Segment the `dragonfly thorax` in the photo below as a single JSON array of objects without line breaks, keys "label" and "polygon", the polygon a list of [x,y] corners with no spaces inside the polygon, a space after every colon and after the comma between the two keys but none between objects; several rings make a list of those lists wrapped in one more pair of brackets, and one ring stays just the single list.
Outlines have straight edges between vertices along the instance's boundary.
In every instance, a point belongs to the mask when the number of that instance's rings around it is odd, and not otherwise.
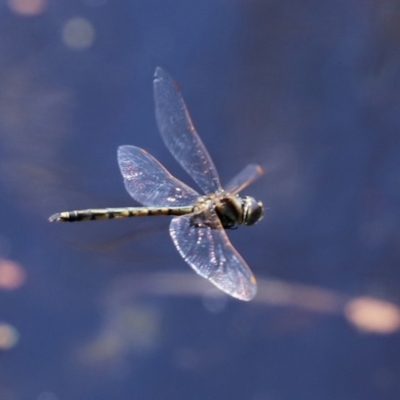
[{"label": "dragonfly thorax", "polygon": [[[233,195],[222,192],[218,194],[212,194],[202,197],[194,208],[198,210],[206,210],[210,207],[214,209],[222,225],[226,229],[232,229],[240,225],[252,225],[259,221],[263,217],[264,213],[262,202],[258,202],[253,198],[248,196],[242,197],[237,195]],[[205,224],[212,227],[213,224],[206,222]],[[209,219],[203,216],[203,221],[207,221]]]},{"label": "dragonfly thorax", "polygon": [[240,199],[238,196],[228,195],[220,198],[218,200],[215,204],[215,210],[222,224],[225,229],[231,229],[235,228],[238,224],[242,224],[243,218],[243,211],[240,203]]}]

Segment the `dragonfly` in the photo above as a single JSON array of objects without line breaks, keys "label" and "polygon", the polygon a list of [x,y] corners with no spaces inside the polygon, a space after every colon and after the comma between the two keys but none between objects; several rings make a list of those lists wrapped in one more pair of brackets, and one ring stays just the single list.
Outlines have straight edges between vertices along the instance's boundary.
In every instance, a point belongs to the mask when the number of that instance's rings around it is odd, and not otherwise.
[{"label": "dragonfly", "polygon": [[259,221],[264,215],[263,203],[249,196],[239,196],[240,192],[263,174],[262,166],[254,164],[248,165],[223,188],[214,164],[207,150],[195,129],[178,85],[164,69],[156,67],[153,84],[157,125],[166,146],[181,166],[193,179],[204,194],[200,194],[195,190],[170,174],[163,165],[146,151],[138,147],[127,145],[118,147],[118,163],[127,191],[133,199],[144,206],[66,211],[55,214],[49,218],[50,222],[97,220],[131,217],[167,215],[173,216],[169,229],[170,235],[175,246],[182,258],[201,276],[207,279],[222,291],[238,299],[248,301],[255,297],[257,289],[256,279],[247,264],[228,239],[226,230],[236,228],[240,225],[250,226]]}]

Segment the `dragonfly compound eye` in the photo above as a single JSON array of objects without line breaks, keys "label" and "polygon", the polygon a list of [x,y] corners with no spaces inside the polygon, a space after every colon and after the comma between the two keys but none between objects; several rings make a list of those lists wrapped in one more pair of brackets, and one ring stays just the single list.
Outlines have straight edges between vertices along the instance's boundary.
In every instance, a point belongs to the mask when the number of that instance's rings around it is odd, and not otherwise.
[{"label": "dragonfly compound eye", "polygon": [[254,198],[247,196],[243,198],[243,205],[244,217],[243,221],[245,225],[252,225],[256,223],[260,220],[261,220],[264,215],[264,210],[262,202],[260,201],[257,202]]}]

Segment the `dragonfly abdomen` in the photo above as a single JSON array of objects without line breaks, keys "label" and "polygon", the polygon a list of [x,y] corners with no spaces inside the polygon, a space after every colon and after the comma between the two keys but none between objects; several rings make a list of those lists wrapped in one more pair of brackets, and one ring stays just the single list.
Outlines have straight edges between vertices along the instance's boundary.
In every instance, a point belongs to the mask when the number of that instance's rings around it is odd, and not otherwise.
[{"label": "dragonfly abdomen", "polygon": [[49,219],[50,222],[58,222],[60,221],[69,222],[112,219],[145,216],[164,216],[171,215],[178,216],[188,214],[193,212],[193,206],[187,206],[185,207],[162,207],[158,208],[154,207],[132,207],[116,208],[94,209],[67,211],[52,215]]}]

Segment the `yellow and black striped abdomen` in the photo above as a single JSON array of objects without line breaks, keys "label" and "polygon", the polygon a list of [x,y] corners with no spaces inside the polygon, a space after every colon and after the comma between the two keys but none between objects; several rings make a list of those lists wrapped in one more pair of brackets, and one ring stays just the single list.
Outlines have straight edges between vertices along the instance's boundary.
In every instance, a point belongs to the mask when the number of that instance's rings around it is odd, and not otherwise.
[{"label": "yellow and black striped abdomen", "polygon": [[193,212],[193,206],[189,206],[185,207],[162,207],[158,208],[146,207],[132,207],[116,208],[94,209],[67,211],[52,215],[49,219],[50,222],[56,222],[63,221],[72,222],[79,221],[98,220],[133,217],[148,216],[159,216],[174,215],[176,216],[188,214]]}]

